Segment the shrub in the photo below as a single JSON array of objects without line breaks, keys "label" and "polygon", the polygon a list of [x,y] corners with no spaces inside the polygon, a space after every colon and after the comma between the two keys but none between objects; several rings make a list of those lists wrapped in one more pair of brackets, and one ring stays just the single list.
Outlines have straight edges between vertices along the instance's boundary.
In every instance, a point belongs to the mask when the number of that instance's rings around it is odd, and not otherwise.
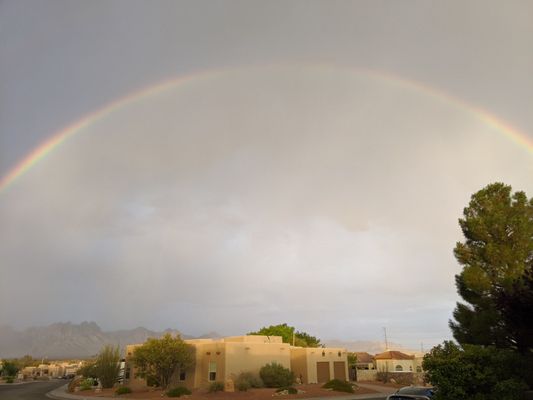
[{"label": "shrub", "polygon": [[224,389],[224,384],[221,382],[213,382],[209,387],[209,392],[216,392],[223,391]]},{"label": "shrub", "polygon": [[355,393],[352,385],[348,382],[339,380],[340,379],[333,379],[326,383],[322,386],[323,388],[330,389],[336,391],[351,393]]},{"label": "shrub", "polygon": [[191,391],[185,387],[179,386],[177,387],[176,387],[167,391],[166,393],[167,397],[180,397],[183,395],[190,395],[191,393]]},{"label": "shrub", "polygon": [[287,392],[287,394],[298,394],[298,390],[296,388],[292,387],[283,387],[278,389],[277,388],[276,393],[285,392]]},{"label": "shrub", "polygon": [[94,381],[92,378],[88,378],[83,380],[80,382],[80,390],[82,391],[91,390],[94,385]]},{"label": "shrub", "polygon": [[274,362],[271,364],[267,364],[261,368],[260,372],[260,376],[265,386],[274,388],[287,387],[291,386],[295,380],[293,372],[279,364]]},{"label": "shrub", "polygon": [[236,378],[235,383],[235,387],[240,391],[246,391],[250,388],[260,388],[264,386],[262,380],[256,375],[250,372],[243,372]]},{"label": "shrub", "polygon": [[128,393],[132,393],[132,391],[129,387],[123,386],[119,387],[118,387],[115,392],[117,395],[128,394]]},{"label": "shrub", "polygon": [[7,377],[6,379],[6,383],[14,383],[14,378],[12,377]]}]

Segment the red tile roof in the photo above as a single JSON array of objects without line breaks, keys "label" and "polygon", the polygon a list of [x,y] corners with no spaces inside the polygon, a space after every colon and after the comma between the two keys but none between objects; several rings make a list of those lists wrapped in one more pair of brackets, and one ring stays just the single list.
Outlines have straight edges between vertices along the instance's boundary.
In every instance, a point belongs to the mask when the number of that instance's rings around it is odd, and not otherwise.
[{"label": "red tile roof", "polygon": [[409,355],[401,352],[399,351],[386,351],[384,352],[376,355],[375,358],[377,360],[409,360],[414,359],[414,356]]}]

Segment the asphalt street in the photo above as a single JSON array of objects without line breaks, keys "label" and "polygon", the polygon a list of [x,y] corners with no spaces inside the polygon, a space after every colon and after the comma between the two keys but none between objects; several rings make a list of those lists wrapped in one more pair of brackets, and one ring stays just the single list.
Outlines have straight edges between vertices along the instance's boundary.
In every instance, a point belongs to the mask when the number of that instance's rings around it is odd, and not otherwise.
[{"label": "asphalt street", "polygon": [[0,400],[51,400],[45,395],[50,391],[65,384],[68,381],[62,380],[51,380],[53,381],[33,382],[18,384],[6,384],[0,385]]}]

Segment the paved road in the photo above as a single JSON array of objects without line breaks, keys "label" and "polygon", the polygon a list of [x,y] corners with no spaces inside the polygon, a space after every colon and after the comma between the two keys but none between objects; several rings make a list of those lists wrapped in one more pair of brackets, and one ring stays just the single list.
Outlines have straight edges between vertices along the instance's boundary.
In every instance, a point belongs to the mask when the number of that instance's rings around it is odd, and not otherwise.
[{"label": "paved road", "polygon": [[68,381],[62,380],[51,380],[53,381],[33,382],[18,384],[10,384],[0,385],[0,400],[51,400],[46,395],[46,393],[65,384]]}]

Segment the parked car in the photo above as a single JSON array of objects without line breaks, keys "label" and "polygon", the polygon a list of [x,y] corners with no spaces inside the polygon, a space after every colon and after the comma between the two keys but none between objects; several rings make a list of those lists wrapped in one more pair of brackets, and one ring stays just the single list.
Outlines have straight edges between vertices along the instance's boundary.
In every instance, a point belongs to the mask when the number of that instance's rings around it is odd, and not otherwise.
[{"label": "parked car", "polygon": [[434,395],[435,391],[435,387],[426,387],[408,386],[401,388],[393,394],[388,396],[386,400],[430,400]]}]

